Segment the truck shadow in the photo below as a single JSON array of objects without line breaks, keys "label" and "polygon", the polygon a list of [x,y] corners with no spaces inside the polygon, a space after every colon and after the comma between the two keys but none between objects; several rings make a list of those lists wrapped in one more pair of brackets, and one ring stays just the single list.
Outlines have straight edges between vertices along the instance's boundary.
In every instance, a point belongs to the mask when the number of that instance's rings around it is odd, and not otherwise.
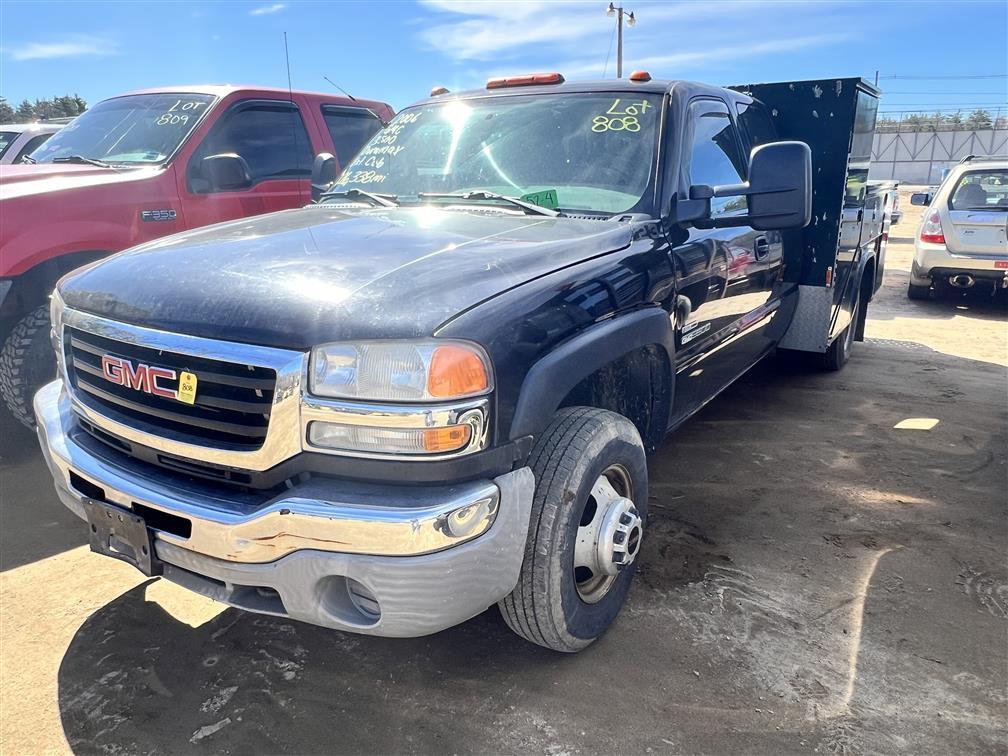
[{"label": "truck shadow", "polygon": [[58,500],[52,482],[51,475],[44,461],[37,441],[19,424],[18,428],[26,438],[17,449],[19,460],[15,462],[5,453],[0,459],[0,571],[7,571],[63,552],[87,543],[87,534],[82,522]]},{"label": "truck shadow", "polygon": [[495,608],[462,625],[426,639],[388,639],[351,635],[292,621],[228,609],[195,629],[144,597],[150,580],[125,593],[91,616],[77,632],[59,668],[59,704],[65,736],[75,754],[123,749],[127,752],[204,752],[207,747],[239,752],[403,752],[412,736],[436,743],[441,752],[469,751],[486,737],[484,715],[502,692],[520,685],[529,668],[550,674],[567,659],[522,641],[507,629]]},{"label": "truck shadow", "polygon": [[0,401],[0,468],[27,458],[39,451],[39,444],[35,433],[25,427],[12,416],[4,404]]}]

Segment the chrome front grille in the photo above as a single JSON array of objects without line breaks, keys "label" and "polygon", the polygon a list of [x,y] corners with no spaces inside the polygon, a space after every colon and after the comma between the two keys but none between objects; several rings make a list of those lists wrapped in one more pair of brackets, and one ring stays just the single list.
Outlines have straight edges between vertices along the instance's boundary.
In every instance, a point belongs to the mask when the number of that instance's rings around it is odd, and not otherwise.
[{"label": "chrome front grille", "polygon": [[[122,323],[65,307],[59,317],[57,339],[63,377],[75,412],[83,419],[82,428],[100,432],[100,440],[108,444],[110,438],[125,442],[121,448],[139,445],[171,457],[233,470],[264,471],[301,452],[300,405],[307,353],[168,332]],[[103,368],[102,358],[107,356],[112,360],[125,360],[133,371],[143,365],[169,371],[194,373],[199,381],[192,406],[171,396],[178,386],[177,378],[160,377],[156,385],[170,393],[164,397],[136,387],[133,379],[120,386]]]},{"label": "chrome front grille", "polygon": [[[209,443],[235,448],[256,449],[262,446],[267,433],[276,383],[276,370],[176,353],[121,342],[74,328],[67,328],[64,334],[65,361],[68,377],[81,400],[121,421],[150,429],[160,429],[198,443]],[[110,381],[104,373],[102,362],[105,357],[125,361],[134,366],[143,365],[166,369],[177,375],[185,371],[195,374],[198,380],[195,400],[193,405]],[[178,390],[178,377],[159,380],[159,386],[171,392]]]}]

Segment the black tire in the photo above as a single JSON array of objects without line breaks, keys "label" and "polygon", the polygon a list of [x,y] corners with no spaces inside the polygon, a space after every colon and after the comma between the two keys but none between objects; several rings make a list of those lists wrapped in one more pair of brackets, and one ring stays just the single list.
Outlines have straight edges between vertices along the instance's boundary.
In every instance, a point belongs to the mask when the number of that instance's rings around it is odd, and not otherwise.
[{"label": "black tire", "polygon": [[848,360],[854,343],[858,320],[862,317],[861,306],[861,287],[859,286],[855,293],[855,297],[852,310],[853,314],[851,321],[841,334],[831,343],[826,352],[819,356],[820,366],[823,370],[834,372],[842,369]]},{"label": "black tire", "polygon": [[0,393],[12,415],[25,426],[33,429],[35,425],[33,399],[35,392],[56,376],[56,363],[50,339],[49,305],[42,305],[18,321],[0,352]]},{"label": "black tire", "polygon": [[[637,567],[634,561],[617,573],[599,599],[590,604],[581,598],[574,574],[574,545],[595,482],[607,469],[618,468],[626,474],[631,490],[620,494],[632,501],[643,528],[648,500],[648,481],[644,448],[635,426],[624,417],[613,412],[585,407],[576,407],[559,410],[534,447],[529,461],[536,480],[529,532],[520,578],[514,591],[498,604],[506,622],[515,633],[532,642],[560,652],[578,652],[602,635],[614,620],[625,601]],[[639,554],[639,539],[633,554]]]},{"label": "black tire", "polygon": [[908,284],[907,297],[912,300],[926,300],[930,299],[930,286],[919,286],[912,284]]}]

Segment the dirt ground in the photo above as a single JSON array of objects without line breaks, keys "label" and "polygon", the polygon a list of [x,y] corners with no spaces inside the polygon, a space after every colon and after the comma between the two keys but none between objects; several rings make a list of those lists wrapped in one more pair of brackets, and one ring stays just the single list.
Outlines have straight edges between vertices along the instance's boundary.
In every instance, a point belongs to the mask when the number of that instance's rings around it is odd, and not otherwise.
[{"label": "dirt ground", "polygon": [[[904,221],[893,229],[884,288],[871,306],[866,338],[841,374],[822,374],[767,360],[682,428],[651,460],[651,513],[637,582],[624,612],[607,636],[578,656],[559,656],[511,636],[494,608],[460,627],[424,639],[388,640],[354,636],[226,608],[88,551],[83,525],[58,504],[33,438],[5,424],[0,472],[0,752],[9,753],[409,752],[653,753],[863,752],[1006,753],[1008,739],[1008,313],[981,298],[925,303],[907,301],[905,289],[918,213],[904,197]],[[929,431],[893,428],[909,417],[939,420]]]}]

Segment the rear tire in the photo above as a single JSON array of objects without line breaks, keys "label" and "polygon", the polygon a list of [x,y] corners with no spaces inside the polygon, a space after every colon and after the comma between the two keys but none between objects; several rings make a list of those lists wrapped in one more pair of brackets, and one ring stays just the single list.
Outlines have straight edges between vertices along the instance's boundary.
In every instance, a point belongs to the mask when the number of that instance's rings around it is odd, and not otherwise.
[{"label": "rear tire", "polygon": [[628,419],[611,411],[575,406],[559,411],[537,442],[529,459],[536,481],[529,532],[519,581],[512,593],[498,604],[506,623],[517,634],[534,643],[561,652],[579,652],[604,633],[616,617],[626,599],[634,574],[646,515],[648,482],[644,448],[637,430]]},{"label": "rear tire", "polygon": [[42,305],[18,321],[0,352],[0,393],[12,415],[30,430],[35,428],[35,417],[32,403],[35,392],[56,376],[56,364],[50,337],[49,305]]},{"label": "rear tire", "polygon": [[843,332],[831,343],[826,352],[820,355],[820,367],[827,371],[833,372],[841,370],[848,360],[854,343],[858,320],[862,316],[861,309],[861,287],[859,286],[855,293],[855,297],[852,307],[852,319]]},{"label": "rear tire", "polygon": [[907,297],[912,300],[926,300],[930,299],[930,286],[919,286],[912,284],[908,284]]}]

